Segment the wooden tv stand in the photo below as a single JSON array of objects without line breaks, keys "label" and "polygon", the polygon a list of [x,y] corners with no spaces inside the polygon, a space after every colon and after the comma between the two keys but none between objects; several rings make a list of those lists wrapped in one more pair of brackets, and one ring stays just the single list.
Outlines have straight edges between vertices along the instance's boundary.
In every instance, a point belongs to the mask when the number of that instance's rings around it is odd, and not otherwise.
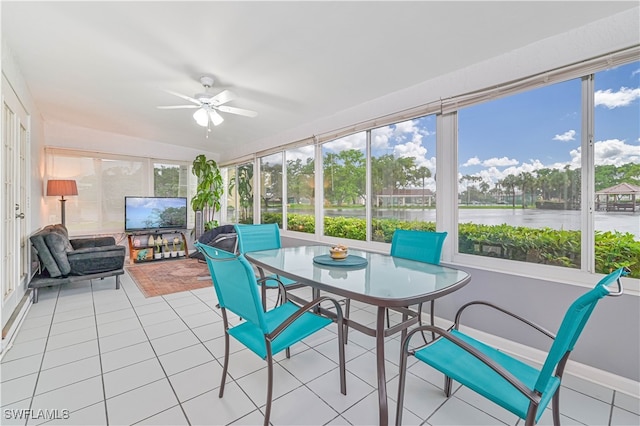
[{"label": "wooden tv stand", "polygon": [[[179,259],[189,257],[187,240],[183,231],[160,230],[156,231],[149,231],[127,232],[130,263],[140,263],[161,260]],[[168,242],[168,247],[160,243],[160,251],[157,250],[158,246],[155,242],[158,237],[161,241],[166,238]],[[173,245],[174,238],[178,238],[181,242],[176,246],[176,250],[173,250],[174,244]],[[151,236],[154,240],[154,244],[149,244]],[[180,249],[184,246],[184,250]]]}]

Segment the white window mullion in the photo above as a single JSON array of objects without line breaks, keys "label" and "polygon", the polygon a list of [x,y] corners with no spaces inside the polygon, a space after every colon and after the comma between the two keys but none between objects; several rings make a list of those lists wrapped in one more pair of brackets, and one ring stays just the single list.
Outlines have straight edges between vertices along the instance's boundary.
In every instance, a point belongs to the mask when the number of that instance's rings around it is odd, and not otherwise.
[{"label": "white window mullion", "polygon": [[581,87],[582,95],[582,126],[581,133],[582,137],[581,144],[581,207],[582,215],[581,226],[582,230],[581,237],[581,269],[590,272],[595,272],[595,255],[594,251],[595,243],[594,205],[595,197],[595,163],[594,140],[594,76],[592,74],[583,78]]}]

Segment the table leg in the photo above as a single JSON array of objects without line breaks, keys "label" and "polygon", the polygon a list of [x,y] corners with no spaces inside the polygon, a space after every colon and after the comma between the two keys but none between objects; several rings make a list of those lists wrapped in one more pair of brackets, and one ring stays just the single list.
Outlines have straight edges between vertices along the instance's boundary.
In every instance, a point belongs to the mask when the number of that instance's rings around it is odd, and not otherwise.
[{"label": "table leg", "polygon": [[379,425],[384,426],[388,426],[388,412],[385,368],[384,343],[385,317],[385,308],[379,306],[377,310],[376,333],[376,357],[377,369],[378,387],[379,409]]}]

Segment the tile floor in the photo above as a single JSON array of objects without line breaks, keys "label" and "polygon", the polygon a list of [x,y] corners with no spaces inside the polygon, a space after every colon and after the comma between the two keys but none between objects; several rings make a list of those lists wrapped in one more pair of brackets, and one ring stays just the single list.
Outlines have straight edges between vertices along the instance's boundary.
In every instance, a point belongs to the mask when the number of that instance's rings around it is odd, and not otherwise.
[{"label": "tile floor", "polygon": [[[79,425],[175,425],[262,424],[266,381],[265,363],[241,346],[232,344],[232,353],[224,398],[218,398],[223,350],[222,324],[213,289],[209,288],[146,299],[126,274],[122,280],[122,290],[116,290],[112,279],[41,290],[40,303],[32,306],[12,348],[5,355],[0,366],[2,425],[68,424]],[[377,401],[373,339],[351,330],[347,349],[347,397],[339,393],[335,329],[329,328],[293,347],[290,360],[279,354],[275,371],[274,400],[271,420],[273,425],[373,425],[377,423]],[[442,394],[442,375],[420,363],[410,366],[405,401],[404,424],[441,425],[522,425],[516,417],[459,386],[448,401]],[[640,425],[640,401],[623,394],[567,375],[562,392],[562,425]],[[390,410],[390,425],[394,423],[399,339],[390,337],[387,344],[387,373]],[[363,322],[374,319],[373,312],[354,302],[352,316]],[[547,409],[540,424],[552,424],[551,412]],[[24,413],[33,417],[25,420]]]}]

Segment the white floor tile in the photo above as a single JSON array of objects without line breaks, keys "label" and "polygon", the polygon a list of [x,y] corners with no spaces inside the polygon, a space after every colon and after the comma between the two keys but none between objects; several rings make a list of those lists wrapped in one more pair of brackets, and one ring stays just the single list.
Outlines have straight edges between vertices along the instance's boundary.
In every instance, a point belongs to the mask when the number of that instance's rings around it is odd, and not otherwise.
[{"label": "white floor tile", "polygon": [[50,336],[47,343],[47,351],[58,349],[77,344],[97,339],[97,332],[94,326],[89,328],[85,328],[78,330]]},{"label": "white floor tile", "polygon": [[103,375],[105,392],[107,399],[156,381],[165,378],[165,374],[156,358],[152,358],[147,360],[108,372]]},{"label": "white floor tile", "polygon": [[103,370],[105,373],[150,359],[155,358],[155,354],[149,342],[142,342],[124,348],[108,352],[101,355]]},{"label": "white floor tile", "polygon": [[161,337],[166,336],[183,331],[190,329],[181,321],[172,321],[170,322],[156,324],[149,326],[145,326],[144,329],[150,340],[151,339],[155,339]]},{"label": "white floor tile", "polygon": [[[257,406],[261,407],[266,404],[267,386],[268,381],[266,363],[264,368],[247,375],[236,381],[238,385],[254,402]],[[276,364],[273,368],[273,401],[282,396],[302,386],[303,383],[280,366]]]},{"label": "white floor tile", "polygon": [[104,396],[101,377],[95,377],[79,382],[45,393],[35,396],[32,405],[31,409],[53,409],[75,411],[97,403],[104,400]]},{"label": "white floor tile", "polygon": [[631,426],[640,425],[640,415],[622,409],[614,406],[612,413],[611,426]]},{"label": "white floor tile", "polygon": [[224,336],[224,331],[221,318],[220,321],[213,323],[193,328],[192,329],[193,333],[197,336],[199,340],[203,342]]},{"label": "white floor tile", "polygon": [[186,413],[188,419],[192,425],[225,424],[230,424],[252,412],[257,408],[253,403],[240,389],[235,383],[230,383],[224,387],[226,388],[222,399],[218,397],[218,390],[211,391],[196,397],[183,403],[182,406]]},{"label": "white floor tile", "polygon": [[179,404],[167,380],[163,379],[149,384],[117,396],[106,400],[110,424],[119,425],[129,425],[146,419]]},{"label": "white floor tile", "polygon": [[[208,310],[206,311],[194,314],[190,314],[187,316],[183,316],[182,319],[187,325],[188,327],[193,328],[202,326],[210,324],[216,324],[221,322],[221,318],[212,311]],[[222,327],[221,323],[219,327]]]},{"label": "white floor tile", "polygon": [[339,371],[337,368],[311,381],[306,384],[313,392],[326,402],[338,412],[343,412],[376,390],[376,389],[347,371],[346,374],[346,386],[347,394],[343,395],[340,391],[340,386]]},{"label": "white floor tile", "polygon": [[[191,399],[206,392],[219,388],[222,374],[222,366],[216,361],[211,361],[206,363],[175,374],[170,376],[169,379],[178,397],[181,402]],[[227,383],[231,380],[227,377]]]},{"label": "white floor tile", "polygon": [[155,351],[158,356],[201,343],[191,330],[189,330],[151,340],[151,343]]},{"label": "white floor tile", "polygon": [[45,338],[49,336],[50,329],[50,325],[42,325],[42,326],[30,328],[25,330],[20,330],[14,341],[14,344],[23,343],[34,340]]},{"label": "white floor tile", "polygon": [[2,406],[13,404],[26,398],[30,398],[33,396],[36,383],[38,376],[37,372],[32,374],[11,380],[5,380],[0,383],[0,394],[2,397]]},{"label": "white floor tile", "polygon": [[272,403],[271,418],[271,422],[276,425],[317,425],[326,423],[336,417],[338,413],[315,394],[305,387],[300,387],[276,400]]},{"label": "white floor tile", "polygon": [[64,364],[57,367],[44,370],[41,371],[36,390],[36,394],[41,394],[49,391],[94,377],[99,377],[101,374],[100,361],[97,355],[77,361]]},{"label": "white floor tile", "polygon": [[70,412],[67,419],[61,418],[63,419],[53,420],[45,423],[47,426],[52,425],[64,425],[87,426],[107,425],[106,414],[106,409],[104,401],[100,402],[81,409]]},{"label": "white floor tile", "polygon": [[184,413],[180,407],[173,407],[148,418],[136,424],[137,425],[162,426],[183,426],[189,425]]},{"label": "white floor tile", "polygon": [[167,374],[168,375],[172,375],[196,366],[212,361],[214,358],[202,344],[198,344],[193,346],[192,346],[159,356],[160,361]]},{"label": "white floor tile", "polygon": [[[325,374],[333,369],[337,369],[339,364],[338,360],[332,361],[322,354],[314,350],[309,350],[293,355],[289,359],[285,358],[278,363],[294,375],[300,380],[305,383]],[[337,347],[337,341],[333,343]]]},{"label": "white floor tile", "polygon": [[34,355],[44,354],[45,346],[47,342],[47,337],[38,339],[21,342],[14,343],[13,345],[7,352],[3,358],[3,361],[10,361]]},{"label": "white floor tile", "polygon": [[473,426],[488,425],[493,426],[501,424],[505,424],[497,419],[467,403],[455,397],[450,398],[428,419],[428,423],[432,425],[454,425],[458,426],[467,425]]},{"label": "white floor tile", "polygon": [[82,329],[87,328],[95,328],[95,316],[90,317],[73,319],[59,322],[54,322],[51,327],[50,335],[55,335],[65,333]]},{"label": "white floor tile", "polygon": [[618,391],[615,394],[614,405],[636,414],[640,415],[640,400],[639,398],[624,394]]},{"label": "white floor tile", "polygon": [[100,338],[115,335],[119,335],[128,331],[137,330],[141,330],[142,327],[139,321],[135,318],[127,318],[120,320],[102,324],[98,324],[98,334]]},{"label": "white floor tile", "polygon": [[0,364],[0,380],[5,381],[28,375],[33,373],[37,373],[40,369],[42,360],[44,355],[35,355],[11,361],[3,361]]},{"label": "white floor tile", "polygon": [[43,370],[91,357],[98,355],[98,347],[97,340],[90,341],[84,342],[78,344],[57,349],[45,352],[44,359],[42,366]]},{"label": "white floor tile", "polygon": [[566,416],[588,425],[602,425],[608,423],[611,409],[611,405],[578,392],[571,389],[563,388],[560,391],[560,412]]},{"label": "white floor tile", "polygon": [[117,334],[104,337],[100,337],[99,342],[100,348],[100,352],[104,354],[105,353],[120,349],[140,343],[148,342],[147,336],[142,328],[138,328],[133,330],[127,331]]},{"label": "white floor tile", "polygon": [[[377,392],[373,392],[350,408],[341,414],[349,422],[354,425],[374,425],[379,424],[379,411],[378,396]],[[404,411],[402,425],[417,425],[422,423],[422,420],[406,410]],[[388,404],[388,424],[395,424],[396,410],[395,400],[389,399]]]}]

